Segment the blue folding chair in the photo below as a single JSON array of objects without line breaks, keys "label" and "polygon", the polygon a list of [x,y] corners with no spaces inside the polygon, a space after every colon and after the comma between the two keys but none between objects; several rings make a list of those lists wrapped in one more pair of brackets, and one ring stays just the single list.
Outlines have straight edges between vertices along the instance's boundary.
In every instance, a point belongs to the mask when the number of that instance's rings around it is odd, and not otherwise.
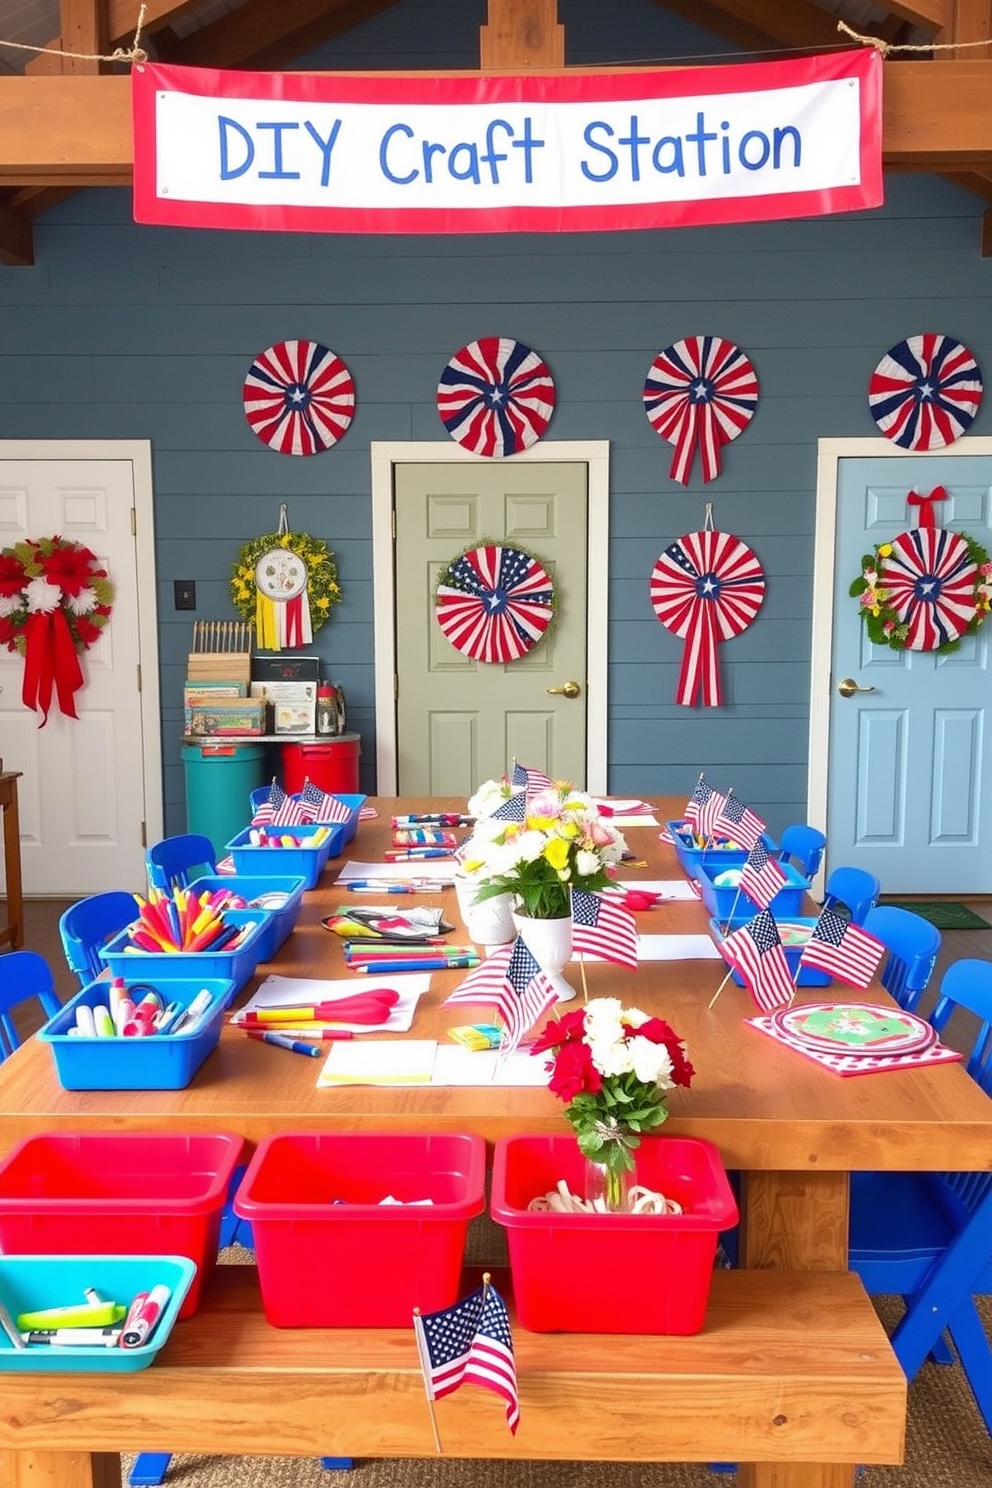
[{"label": "blue folding chair", "polygon": [[866,915],[875,905],[881,889],[879,880],[867,870],[855,867],[838,867],[829,874],[825,886],[824,907],[835,908],[839,906],[846,908],[854,925],[863,925]]},{"label": "blue folding chair", "polygon": [[[907,1308],[892,1336],[893,1350],[910,1381],[930,1354],[940,1362],[954,1362],[943,1336],[949,1334],[987,1427],[992,1435],[992,1353],[974,1299],[992,1292],[992,1173],[869,1172],[851,1174],[850,1268],[859,1275],[869,1294],[902,1294]],[[938,1001],[929,1020],[940,1033],[956,1008],[966,1009],[980,1020],[966,1068],[987,1094],[992,1092],[992,962],[967,959],[954,963],[943,975]]]},{"label": "blue folding chair", "polygon": [[919,915],[896,906],[883,905],[870,908],[862,927],[885,945],[889,953],[882,972],[882,984],[899,1005],[907,1011],[915,1011],[930,980],[942,942],[940,931]]},{"label": "blue folding chair", "polygon": [[216,871],[216,857],[213,845],[207,836],[195,834],[186,834],[164,839],[146,850],[146,866],[151,887],[167,890],[187,887],[197,877],[214,875]]},{"label": "blue folding chair", "polygon": [[110,939],[138,918],[139,907],[134,895],[125,891],[109,891],[83,899],[65,911],[58,922],[64,952],[69,969],[78,977],[82,988],[97,979],[106,968],[99,955],[99,950]]},{"label": "blue folding chair", "polygon": [[52,973],[45,959],[38,953],[26,950],[18,950],[0,956],[0,1063],[21,1044],[12,1013],[16,1007],[37,998],[48,1019],[60,1011],[62,1004],[56,992]]},{"label": "blue folding chair", "polygon": [[796,866],[806,878],[812,878],[819,869],[826,843],[825,835],[817,829],[807,824],[793,824],[786,828],[779,839],[778,858],[784,862],[794,860]]}]

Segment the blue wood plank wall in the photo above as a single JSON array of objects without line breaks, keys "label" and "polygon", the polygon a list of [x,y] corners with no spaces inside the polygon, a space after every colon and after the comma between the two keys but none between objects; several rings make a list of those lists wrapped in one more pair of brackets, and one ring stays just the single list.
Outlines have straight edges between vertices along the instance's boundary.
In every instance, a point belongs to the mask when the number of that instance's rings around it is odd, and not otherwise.
[{"label": "blue wood plank wall", "polygon": [[[129,192],[78,192],[38,222],[36,268],[0,271],[0,438],[149,438],[153,444],[167,832],[184,829],[180,700],[192,616],[173,610],[173,579],[194,578],[200,617],[232,616],[227,577],[241,542],[276,526],[280,501],[287,501],[292,526],[325,538],[336,553],[345,597],[314,646],[347,693],[350,725],[364,736],[362,790],[375,788],[369,443],[373,440],[442,439],[433,397],[439,372],[455,348],[485,333],[515,336],[542,351],[556,378],[559,400],[549,439],[605,438],[611,442],[610,789],[620,793],[688,791],[699,770],[754,802],[775,829],[805,816],[816,438],[876,434],[866,406],[867,376],[883,352],[904,336],[934,329],[960,338],[992,369],[992,262],[979,257],[980,202],[936,177],[890,177],[885,208],[861,216],[705,229],[562,236],[342,237],[154,230],[131,224]],[[716,522],[753,544],[768,574],[767,598],[757,624],[722,650],[726,707],[689,711],[672,703],[682,645],[659,626],[648,601],[648,578],[656,556],[672,538],[701,525],[705,500],[713,501]],[[659,348],[696,331],[722,334],[750,353],[761,381],[761,403],[746,434],[725,451],[721,478],[704,487],[697,469],[687,490],[669,480],[670,450],[649,427],[640,402],[645,372]],[[319,339],[344,356],[357,382],[358,406],[354,424],[336,449],[310,459],[280,457],[263,447],[244,422],[240,385],[255,353],[291,336]],[[304,62],[317,67],[475,66],[485,0],[405,0]],[[572,62],[666,60],[726,54],[726,46],[646,0],[559,0]],[[988,397],[972,432],[992,430]]]}]

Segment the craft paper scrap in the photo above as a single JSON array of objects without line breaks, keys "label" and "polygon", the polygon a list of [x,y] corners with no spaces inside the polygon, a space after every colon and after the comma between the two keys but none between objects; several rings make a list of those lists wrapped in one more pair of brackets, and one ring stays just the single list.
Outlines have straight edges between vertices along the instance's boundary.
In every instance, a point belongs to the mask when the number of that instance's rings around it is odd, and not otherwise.
[{"label": "craft paper scrap", "polygon": [[432,1079],[438,1045],[436,1040],[378,1040],[363,1044],[351,1041],[333,1043],[316,1082],[318,1088],[351,1084],[400,1086],[430,1084]]},{"label": "craft paper scrap", "polygon": [[495,1051],[474,1051],[455,1045],[438,1044],[431,1084],[437,1086],[547,1086],[551,1073],[545,1069],[545,1058],[530,1055],[529,1049],[517,1049],[501,1055]]},{"label": "craft paper scrap", "polygon": [[637,952],[639,961],[672,961],[696,959],[721,960],[720,952],[708,935],[679,934],[665,935],[653,934],[638,936]]},{"label": "craft paper scrap", "polygon": [[399,993],[399,1000],[391,1010],[388,1019],[378,1024],[341,1023],[341,1027],[356,1032],[407,1032],[412,1025],[419,998],[429,989],[430,973],[407,974],[378,978],[367,977],[338,980],[297,979],[273,975],[266,977],[251,998],[231,1019],[236,1024],[244,1021],[243,1014],[261,1008],[294,1008],[320,1002],[330,1002],[371,990],[379,985],[392,987]]},{"label": "craft paper scrap", "polygon": [[642,891],[659,895],[662,900],[689,901],[697,898],[685,880],[617,880],[619,887],[628,890]]},{"label": "craft paper scrap", "polygon": [[378,879],[393,882],[422,879],[440,883],[450,884],[454,865],[449,860],[415,859],[404,861],[371,863],[348,860],[340,870],[336,883],[343,884],[351,880],[369,881]]},{"label": "craft paper scrap", "polygon": [[620,828],[626,827],[659,826],[659,821],[655,814],[625,814],[615,813],[609,818],[611,825]]}]

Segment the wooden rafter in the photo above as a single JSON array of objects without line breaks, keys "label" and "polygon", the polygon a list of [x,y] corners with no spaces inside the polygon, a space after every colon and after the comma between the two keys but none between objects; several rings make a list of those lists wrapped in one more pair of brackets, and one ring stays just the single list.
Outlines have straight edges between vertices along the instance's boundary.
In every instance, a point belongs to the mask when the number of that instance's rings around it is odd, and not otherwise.
[{"label": "wooden rafter", "polygon": [[955,45],[958,49],[943,56],[971,59],[988,57],[992,51],[974,43],[989,41],[992,36],[992,0],[947,0],[947,13],[944,25],[935,39],[942,45]]},{"label": "wooden rafter", "polygon": [[487,23],[480,28],[480,65],[484,71],[525,71],[532,69],[565,67],[565,28],[557,22],[558,0],[489,0]]},{"label": "wooden rafter", "polygon": [[[681,16],[744,51],[763,51],[780,47],[814,49],[843,44],[846,38],[837,30],[837,16],[805,0],[791,0],[784,4],[779,0],[654,0],[655,4]],[[891,23],[873,23],[857,27],[863,34],[893,40]]]},{"label": "wooden rafter", "polygon": [[249,0],[246,4],[182,39],[162,32],[156,41],[159,59],[176,64],[217,68],[277,69],[396,4],[399,0]]},{"label": "wooden rafter", "polygon": [[[134,39],[140,6],[137,0],[105,0],[105,41],[109,49],[127,45]],[[197,9],[202,0],[145,0],[146,9],[142,35],[148,37],[158,29],[170,25],[183,16]],[[75,44],[72,40],[64,41],[62,33],[48,43],[49,50],[28,62],[25,67],[26,74],[44,75],[64,71],[63,60],[54,53],[61,50],[97,50]]]},{"label": "wooden rafter", "polygon": [[28,267],[34,264],[34,249],[33,232],[30,222],[24,217],[4,205],[0,204],[0,263],[16,267]]}]

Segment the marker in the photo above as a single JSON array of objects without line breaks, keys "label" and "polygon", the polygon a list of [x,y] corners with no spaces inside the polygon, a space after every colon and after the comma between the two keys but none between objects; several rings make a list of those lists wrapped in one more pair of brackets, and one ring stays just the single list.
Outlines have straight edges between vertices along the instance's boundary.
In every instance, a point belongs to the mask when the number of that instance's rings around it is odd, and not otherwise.
[{"label": "marker", "polygon": [[356,974],[373,974],[454,969],[471,968],[480,964],[480,957],[459,957],[459,958],[388,962],[378,961],[374,964],[359,965],[351,968]]},{"label": "marker", "polygon": [[381,884],[348,882],[344,886],[349,892],[364,893],[401,894],[411,894],[419,891],[409,885],[391,884],[387,885]]},{"label": "marker", "polygon": [[[280,1033],[285,1036],[290,1034],[296,1039],[309,1039],[323,1041],[351,1040],[354,1036],[352,1030],[340,1028],[329,1028],[295,1024],[286,1024],[275,1027],[266,1027],[264,1033]],[[245,1031],[257,1039],[264,1034],[262,1029],[245,1028]]]},{"label": "marker", "polygon": [[119,1325],[100,1328],[81,1327],[31,1331],[21,1334],[23,1341],[29,1344],[37,1344],[62,1346],[114,1347],[118,1345],[122,1330]]},{"label": "marker", "polygon": [[124,1348],[139,1347],[146,1342],[154,1330],[172,1295],[170,1288],[162,1284],[157,1284],[148,1292],[139,1308],[135,1310],[136,1297],[120,1334],[119,1345]]},{"label": "marker", "polygon": [[387,850],[384,855],[387,861],[415,860],[426,859],[451,858],[453,854],[448,848],[418,847],[400,848]]},{"label": "marker", "polygon": [[187,1032],[191,1026],[199,1020],[210,1006],[213,999],[213,993],[207,989],[201,989],[191,1001],[184,1012],[180,1014],[170,1026],[170,1033]]},{"label": "marker", "polygon": [[269,1043],[290,1051],[312,1057],[321,1057],[322,1051],[316,1046],[296,1039],[286,1034],[275,1031],[263,1031],[256,1029],[247,1029],[248,1036],[254,1040]]}]

